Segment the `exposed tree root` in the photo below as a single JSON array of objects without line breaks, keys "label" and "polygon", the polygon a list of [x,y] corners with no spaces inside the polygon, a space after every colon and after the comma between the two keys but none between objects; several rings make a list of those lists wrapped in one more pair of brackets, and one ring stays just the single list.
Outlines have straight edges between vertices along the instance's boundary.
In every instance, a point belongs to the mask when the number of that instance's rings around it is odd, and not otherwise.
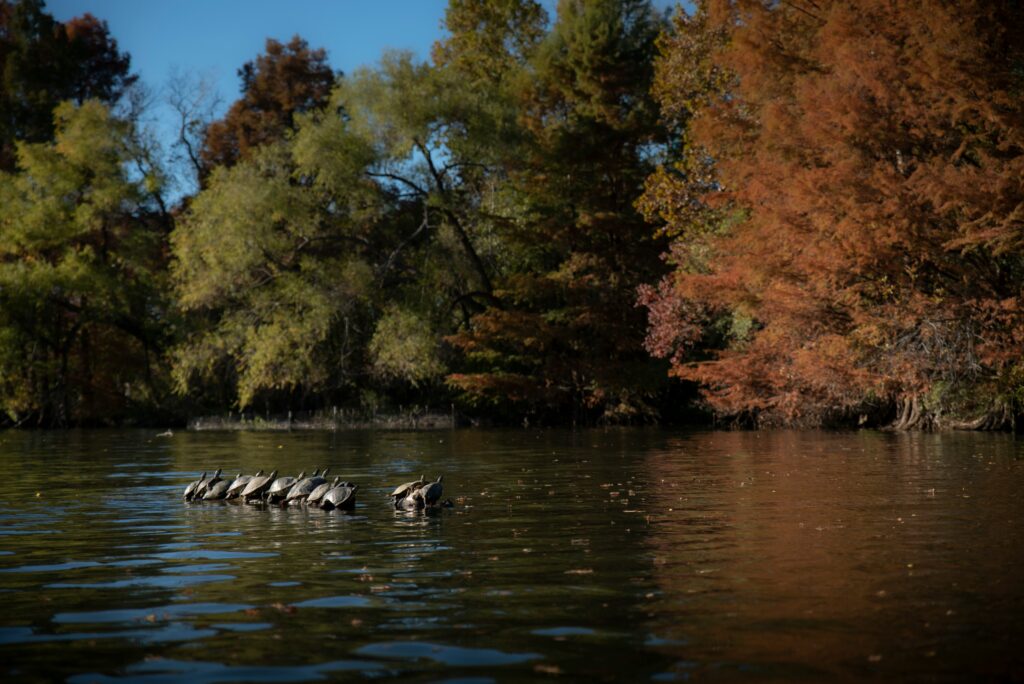
[{"label": "exposed tree root", "polygon": [[921,430],[932,430],[938,427],[935,414],[924,407],[917,396],[900,398],[897,402],[897,415],[895,420],[889,425],[887,429],[898,431]]},{"label": "exposed tree root", "polygon": [[1008,405],[1002,402],[997,402],[991,409],[978,418],[971,420],[965,420],[950,421],[944,426],[956,430],[997,431],[1014,430],[1016,423],[1016,417]]},{"label": "exposed tree root", "polygon": [[965,420],[942,416],[940,412],[927,408],[917,396],[899,398],[896,403],[896,417],[885,429],[896,431],[904,431],[919,430],[923,431],[944,429],[974,431],[998,431],[1015,430],[1019,418],[1006,402],[994,402],[991,408],[978,417],[970,420]]}]

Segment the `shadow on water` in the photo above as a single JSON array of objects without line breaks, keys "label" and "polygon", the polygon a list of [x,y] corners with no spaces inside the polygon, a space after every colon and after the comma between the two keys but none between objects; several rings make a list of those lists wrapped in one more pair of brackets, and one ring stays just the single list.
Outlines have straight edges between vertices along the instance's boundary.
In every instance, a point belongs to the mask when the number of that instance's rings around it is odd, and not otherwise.
[{"label": "shadow on water", "polygon": [[[141,431],[2,434],[0,440],[0,588],[6,609],[0,623],[0,670],[14,678],[75,681],[303,681],[340,678],[491,681],[561,675],[599,680],[828,681],[868,678],[890,681],[1002,680],[1024,676],[1019,618],[1024,612],[1024,582],[1019,577],[1024,463],[1018,441],[1007,435],[901,435],[877,433],[676,433],[650,430],[566,431],[465,431],[454,432],[352,433],[182,433],[163,440]],[[215,502],[184,504],[180,491],[201,472],[221,467],[228,474],[278,468],[286,475],[323,466],[361,485],[354,513]],[[457,506],[425,515],[391,510],[386,496],[393,486],[420,474],[445,474],[446,493]]]}]

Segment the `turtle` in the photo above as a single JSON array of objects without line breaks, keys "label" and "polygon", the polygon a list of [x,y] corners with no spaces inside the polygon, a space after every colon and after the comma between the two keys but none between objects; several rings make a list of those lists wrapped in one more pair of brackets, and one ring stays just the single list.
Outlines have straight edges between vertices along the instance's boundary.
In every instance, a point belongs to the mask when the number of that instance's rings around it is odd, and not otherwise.
[{"label": "turtle", "polygon": [[346,482],[328,491],[323,497],[320,503],[321,509],[330,510],[336,508],[343,510],[350,511],[354,509],[356,501],[354,496],[359,486]]},{"label": "turtle", "polygon": [[305,471],[301,471],[297,477],[286,476],[276,479],[267,490],[266,495],[266,500],[271,503],[276,503],[284,499],[291,487],[298,481],[305,477]]},{"label": "turtle", "polygon": [[239,497],[247,484],[255,477],[261,477],[264,471],[261,469],[254,475],[240,475],[233,480],[227,489],[225,498],[232,499]]},{"label": "turtle", "polygon": [[201,500],[210,486],[215,484],[220,481],[221,469],[218,469],[213,475],[208,478],[201,478],[197,483],[190,496],[187,497],[188,500]]},{"label": "turtle", "polygon": [[269,475],[263,476],[254,476],[246,485],[241,494],[242,500],[249,501],[261,499],[263,494],[275,480],[278,471],[274,470]]},{"label": "turtle", "polygon": [[302,479],[295,483],[288,491],[283,502],[287,505],[294,503],[298,503],[306,499],[313,490],[327,482],[325,475],[329,468],[325,468],[323,472],[318,475],[315,472],[313,476]]},{"label": "turtle", "polygon": [[184,491],[183,498],[187,501],[192,499],[196,489],[205,481],[206,473],[204,470],[199,479],[192,482],[188,485]]},{"label": "turtle", "polygon": [[[227,491],[233,481],[234,480],[220,479],[211,486],[207,488],[203,496],[203,500],[217,500],[224,499]],[[235,479],[241,477],[241,473],[237,474]]]},{"label": "turtle", "polygon": [[205,482],[199,486],[193,494],[193,500],[198,499],[202,499],[207,491],[213,486],[222,481],[221,478],[222,470],[218,468],[212,477],[208,478]]},{"label": "turtle", "polygon": [[396,500],[395,505],[395,509],[414,510],[419,510],[425,508],[425,503],[422,492],[424,488],[419,488],[408,493],[404,498]]},{"label": "turtle", "polygon": [[319,503],[320,501],[326,493],[335,487],[339,486],[342,482],[340,476],[336,476],[333,482],[331,483],[324,482],[312,490],[306,498],[305,502],[310,505]]},{"label": "turtle", "polygon": [[396,508],[398,507],[400,502],[404,499],[411,493],[423,487],[426,483],[424,475],[421,475],[420,479],[416,481],[405,483],[396,488],[389,496],[393,499]]},{"label": "turtle", "polygon": [[426,506],[433,506],[437,504],[443,494],[443,488],[442,483],[443,475],[438,477],[436,481],[425,486],[420,489],[419,493],[423,500]]}]

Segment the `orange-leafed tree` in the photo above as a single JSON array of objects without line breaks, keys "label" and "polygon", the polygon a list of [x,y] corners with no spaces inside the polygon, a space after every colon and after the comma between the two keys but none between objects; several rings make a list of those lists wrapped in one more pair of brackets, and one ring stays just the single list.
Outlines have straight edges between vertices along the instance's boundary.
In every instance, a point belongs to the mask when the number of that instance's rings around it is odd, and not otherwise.
[{"label": "orange-leafed tree", "polygon": [[[672,253],[678,269],[657,288],[644,293],[653,325],[647,342],[654,353],[672,357],[675,374],[702,382],[709,403],[722,414],[750,417],[761,423],[818,424],[839,420],[892,420],[895,427],[921,427],[944,422],[981,427],[1005,426],[1021,403],[1024,314],[1024,14],[1016,3],[988,1],[893,3],[882,0],[763,2],[748,0],[708,0],[694,17],[677,16],[674,34],[664,40],[657,90],[668,119],[689,121],[693,152],[652,177],[642,206],[662,218],[677,241]],[[709,359],[694,362],[693,355],[711,327],[723,333],[723,347]],[[708,94],[693,96],[700,81],[713,86]]]},{"label": "orange-leafed tree", "polygon": [[219,165],[230,166],[251,154],[258,146],[283,139],[286,132],[295,128],[295,115],[323,107],[327,103],[337,76],[328,64],[326,51],[321,48],[313,50],[303,38],[295,36],[286,44],[267,38],[264,54],[244,64],[238,73],[242,83],[242,97],[233,103],[222,120],[214,122],[208,128],[200,157],[206,170]]}]

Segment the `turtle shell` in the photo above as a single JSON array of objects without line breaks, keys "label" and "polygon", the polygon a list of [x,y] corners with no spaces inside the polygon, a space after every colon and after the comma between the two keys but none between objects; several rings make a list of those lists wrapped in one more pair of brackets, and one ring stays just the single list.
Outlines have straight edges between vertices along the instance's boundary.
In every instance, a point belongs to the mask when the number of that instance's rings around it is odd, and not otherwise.
[{"label": "turtle shell", "polygon": [[421,509],[425,506],[421,488],[413,491],[403,498],[395,500],[395,508],[401,510],[417,510]]},{"label": "turtle shell", "polygon": [[420,479],[416,481],[405,483],[396,488],[390,495],[392,497],[403,498],[413,491],[417,490],[426,484],[424,476],[421,475]]},{"label": "turtle shell", "polygon": [[306,501],[307,504],[314,504],[320,502],[324,495],[333,488],[338,486],[341,482],[340,476],[336,476],[333,482],[329,483],[326,482],[318,486],[307,496]]},{"label": "turtle shell", "polygon": [[261,477],[263,473],[262,468],[254,475],[241,475],[232,482],[228,488],[227,493],[227,498],[233,498],[240,495],[250,481],[255,477]]},{"label": "turtle shell", "polygon": [[207,490],[203,497],[204,500],[216,500],[223,499],[226,495],[226,493],[232,481],[224,480],[220,480]]},{"label": "turtle shell", "polygon": [[218,469],[213,475],[205,481],[199,484],[192,494],[192,499],[202,499],[209,488],[221,481],[220,477],[222,470]]},{"label": "turtle shell", "polygon": [[425,486],[420,490],[420,494],[427,506],[433,506],[438,502],[443,494],[443,489],[442,482],[443,476],[439,476],[436,481]]},{"label": "turtle shell", "polygon": [[304,499],[316,488],[326,483],[325,478],[318,476],[305,478],[294,484],[288,491],[285,500],[287,502]]},{"label": "turtle shell", "polygon": [[199,479],[189,483],[184,491],[183,498],[186,500],[190,500],[194,495],[196,490],[204,481],[207,473],[204,471]]},{"label": "turtle shell", "polygon": [[335,508],[346,510],[352,510],[355,505],[355,495],[358,485],[340,485],[333,488],[324,495],[321,501],[321,508],[328,510]]},{"label": "turtle shell", "polygon": [[254,476],[246,485],[241,495],[243,498],[248,499],[259,497],[271,484],[276,476],[277,472],[276,470],[265,476]]}]

